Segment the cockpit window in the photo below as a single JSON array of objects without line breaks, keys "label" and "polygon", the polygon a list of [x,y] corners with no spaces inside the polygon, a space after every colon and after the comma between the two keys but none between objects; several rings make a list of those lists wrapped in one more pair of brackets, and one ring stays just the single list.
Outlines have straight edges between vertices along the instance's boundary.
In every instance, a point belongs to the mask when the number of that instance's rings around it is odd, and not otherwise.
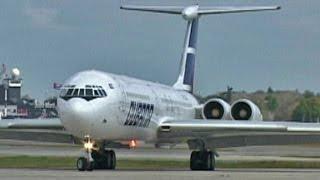
[{"label": "cockpit window", "polygon": [[101,96],[103,96],[104,95],[101,89],[98,90],[98,91]]},{"label": "cockpit window", "polygon": [[78,96],[79,92],[79,89],[75,89],[73,93],[74,98],[75,97]]},{"label": "cockpit window", "polygon": [[60,93],[60,97],[65,96],[66,96],[67,90],[68,89],[62,89]]},{"label": "cockpit window", "polygon": [[98,90],[94,90],[94,96],[101,96]]},{"label": "cockpit window", "polygon": [[104,92],[106,91],[102,89],[101,92],[102,90],[102,95],[105,96],[107,96],[106,92]]},{"label": "cockpit window", "polygon": [[107,95],[106,91],[104,90],[102,86],[92,85],[86,85],[85,88],[78,88],[67,86],[66,86],[61,90],[60,97],[65,100],[68,100],[72,98],[76,98],[76,97],[85,99],[88,101],[98,98],[106,97]]},{"label": "cockpit window", "polygon": [[80,89],[79,97],[80,95],[80,97],[84,96],[84,89]]},{"label": "cockpit window", "polygon": [[93,90],[91,89],[86,89],[85,92],[86,92],[86,96],[93,96]]},{"label": "cockpit window", "polygon": [[68,89],[66,95],[67,96],[71,96],[74,89]]}]

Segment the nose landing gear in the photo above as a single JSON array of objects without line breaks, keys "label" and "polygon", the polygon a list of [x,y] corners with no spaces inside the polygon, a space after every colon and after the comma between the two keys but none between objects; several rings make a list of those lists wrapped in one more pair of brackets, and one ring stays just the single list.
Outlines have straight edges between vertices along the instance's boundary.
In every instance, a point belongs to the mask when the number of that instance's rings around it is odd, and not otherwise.
[{"label": "nose landing gear", "polygon": [[83,156],[78,158],[76,165],[76,166],[79,171],[83,171],[87,170],[88,171],[92,171],[94,167],[94,161],[92,157],[92,153],[94,149],[94,143],[89,136],[85,136],[83,143],[84,143],[84,154]]},{"label": "nose landing gear", "polygon": [[100,149],[95,147],[96,143],[91,140],[89,136],[86,136],[84,140],[84,156],[78,158],[76,166],[79,171],[83,171],[88,170],[86,171],[91,171],[94,169],[115,169],[116,165],[116,156],[114,151],[112,150],[105,150],[105,148],[103,145]]}]

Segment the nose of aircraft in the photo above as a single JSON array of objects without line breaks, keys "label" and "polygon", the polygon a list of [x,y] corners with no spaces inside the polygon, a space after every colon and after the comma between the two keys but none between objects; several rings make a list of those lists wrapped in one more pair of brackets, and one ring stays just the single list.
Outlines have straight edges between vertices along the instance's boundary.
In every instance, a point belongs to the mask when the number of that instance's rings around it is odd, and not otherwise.
[{"label": "nose of aircraft", "polygon": [[93,109],[92,105],[88,102],[82,99],[70,99],[70,100],[66,102],[63,100],[59,100],[58,105],[59,103],[59,111],[61,120],[65,128],[72,133],[81,137],[86,135],[91,134],[91,130],[93,125],[93,121],[92,117],[94,112]]}]

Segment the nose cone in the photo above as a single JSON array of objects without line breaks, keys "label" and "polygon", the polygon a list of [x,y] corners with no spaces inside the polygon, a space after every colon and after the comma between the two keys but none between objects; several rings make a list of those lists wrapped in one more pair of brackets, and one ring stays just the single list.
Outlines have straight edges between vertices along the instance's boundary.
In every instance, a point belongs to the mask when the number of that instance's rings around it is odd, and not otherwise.
[{"label": "nose cone", "polygon": [[59,98],[58,101],[58,105],[59,109],[58,109],[61,120],[66,130],[79,137],[82,137],[86,135],[91,134],[92,128],[94,122],[92,117],[94,112],[92,106],[86,101],[82,99],[78,98],[70,99],[70,100],[66,102],[65,100]]}]

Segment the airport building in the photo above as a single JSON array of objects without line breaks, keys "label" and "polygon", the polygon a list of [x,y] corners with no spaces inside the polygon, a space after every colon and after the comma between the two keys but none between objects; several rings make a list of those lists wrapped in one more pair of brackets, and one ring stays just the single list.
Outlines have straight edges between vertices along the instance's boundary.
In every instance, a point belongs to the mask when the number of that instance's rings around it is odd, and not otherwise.
[{"label": "airport building", "polygon": [[15,68],[13,69],[12,69],[10,77],[4,74],[2,75],[6,76],[2,78],[2,84],[0,84],[0,116],[1,118],[6,117],[12,117],[27,116],[26,110],[22,109],[18,107],[18,104],[21,99],[21,94],[22,80],[20,77],[20,73],[19,69]]},{"label": "airport building", "polygon": [[55,118],[59,115],[56,110],[57,100],[56,102],[56,97],[50,97],[46,99],[43,103],[40,103],[35,99],[28,96],[22,96],[21,87],[22,89],[22,80],[20,70],[16,68],[12,68],[10,75],[7,75],[5,65],[3,65],[3,68],[0,74],[1,75],[0,82],[3,81],[0,84],[0,119],[29,118],[27,119],[40,118]]}]

